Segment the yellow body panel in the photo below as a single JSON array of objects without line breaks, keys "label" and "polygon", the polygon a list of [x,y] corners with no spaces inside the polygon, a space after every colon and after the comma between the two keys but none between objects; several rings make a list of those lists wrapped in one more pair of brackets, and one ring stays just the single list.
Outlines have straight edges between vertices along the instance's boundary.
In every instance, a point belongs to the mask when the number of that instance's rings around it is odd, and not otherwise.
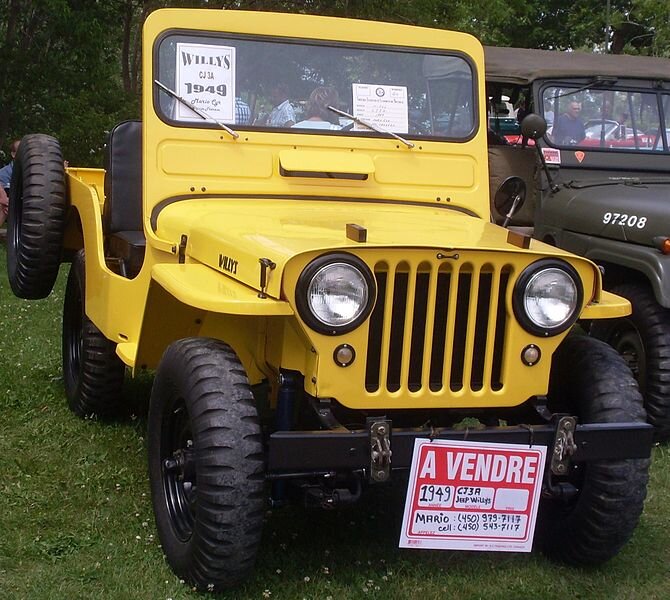
[{"label": "yellow body panel", "polygon": [[[600,271],[590,262],[534,240],[524,249],[503,229],[489,223],[488,171],[482,46],[467,34],[398,25],[295,15],[229,11],[165,9],[151,13],[144,26],[144,75],[142,141],[142,211],[146,250],[141,270],[132,280],[116,273],[107,263],[101,218],[105,203],[103,170],[68,169],[69,196],[72,210],[65,242],[71,250],[83,245],[86,252],[86,306],[89,317],[107,337],[117,343],[117,354],[131,368],[155,368],[168,344],[186,336],[208,336],[222,339],[236,350],[252,383],[275,379],[282,368],[303,373],[306,392],[316,397],[333,398],[349,408],[381,409],[414,408],[475,408],[518,405],[547,391],[552,354],[567,333],[542,339],[525,331],[515,319],[512,304],[513,283],[524,268],[549,256],[569,263],[578,273],[584,288],[582,315],[590,320],[627,314],[628,303],[601,290]],[[170,32],[211,32],[299,41],[304,39],[454,52],[466,58],[473,71],[476,96],[473,133],[458,141],[431,138],[415,141],[413,149],[391,137],[241,128],[236,139],[226,131],[197,123],[177,126],[156,113],[157,99],[155,47]],[[377,277],[379,313],[346,335],[320,335],[303,322],[296,308],[296,287],[301,273],[311,260],[329,252],[346,252],[364,261]],[[337,365],[332,356],[341,343],[355,348],[357,358],[346,368]],[[538,346],[542,358],[531,367],[522,363],[521,352],[529,343]],[[351,224],[365,234],[362,242],[346,232]],[[403,315],[392,304],[402,295]],[[420,320],[413,314],[427,298]],[[408,357],[417,353],[424,357],[419,365]]]},{"label": "yellow body panel", "polygon": [[600,298],[592,302],[585,307],[581,314],[581,318],[586,319],[592,319],[615,318],[626,316],[631,314],[632,308],[629,301],[603,289],[600,293]]},{"label": "yellow body panel", "polygon": [[[482,126],[471,140],[459,144],[425,141],[411,150],[394,139],[358,139],[284,133],[280,134],[256,131],[245,132],[236,140],[219,130],[175,129],[155,117],[151,85],[146,85],[143,103],[143,121],[147,124],[143,144],[153,159],[144,163],[145,213],[148,217],[156,204],[172,196],[202,192],[209,194],[352,196],[396,200],[400,198],[433,204],[446,199],[486,219],[489,215],[486,131]],[[145,48],[150,48],[161,32],[174,28],[274,36],[281,38],[309,39],[432,49],[455,49],[471,58],[479,73],[483,73],[483,52],[478,40],[466,34],[391,24],[311,16],[234,11],[178,11],[167,9],[152,13],[146,21],[144,33]],[[370,177],[362,181],[315,179],[305,180],[280,176],[280,156],[294,167],[303,164],[311,169],[340,171],[353,165],[353,173],[369,172]],[[144,73],[153,72],[152,52],[144,51]],[[485,101],[478,106],[479,121],[485,123]],[[484,98],[483,76],[476,81],[480,98]],[[326,154],[331,161],[328,169]]]},{"label": "yellow body panel", "polygon": [[368,154],[347,152],[288,150],[279,151],[279,163],[281,168],[289,172],[306,172],[311,173],[326,172],[330,173],[370,175],[375,172],[375,162]]},{"label": "yellow body panel", "polygon": [[164,264],[153,267],[152,278],[179,301],[189,306],[207,311],[234,315],[285,316],[293,315],[293,311],[288,303],[268,298],[259,297],[258,293],[228,278],[223,278],[213,270],[201,264],[178,265],[168,265]]}]

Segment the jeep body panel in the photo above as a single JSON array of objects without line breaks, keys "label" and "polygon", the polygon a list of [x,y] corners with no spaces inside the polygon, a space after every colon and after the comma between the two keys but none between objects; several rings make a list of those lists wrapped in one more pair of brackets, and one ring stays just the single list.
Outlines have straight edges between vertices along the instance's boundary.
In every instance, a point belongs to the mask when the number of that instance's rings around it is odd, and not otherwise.
[{"label": "jeep body panel", "polygon": [[569,181],[558,192],[544,195],[540,209],[544,215],[540,227],[546,223],[558,228],[577,233],[583,233],[612,240],[650,247],[654,247],[654,238],[668,235],[668,230],[664,220],[667,213],[664,199],[670,197],[670,178],[666,181],[661,178],[646,174],[632,173],[616,177],[610,172],[597,171],[588,173],[588,178],[582,172],[565,169],[561,171],[561,181]]},{"label": "jeep body panel", "polygon": [[[179,141],[175,143],[175,128],[159,118],[155,108],[160,90],[154,85],[143,94],[143,122],[147,125],[143,145],[155,152],[155,159],[144,163],[144,215],[150,215],[156,205],[171,197],[205,191],[209,194],[241,194],[258,197],[266,195],[332,196],[397,199],[435,204],[439,196],[482,217],[488,216],[488,205],[482,192],[487,176],[483,129],[479,127],[472,139],[452,144],[425,139],[411,150],[393,139],[357,139],[352,149],[352,140],[344,136],[293,134],[287,130],[279,136],[267,131],[249,131],[233,142],[221,129],[179,128]],[[228,32],[233,36],[249,33],[249,18],[253,16],[253,36],[267,36],[290,41],[331,40],[341,43],[363,44],[367,47],[444,49],[457,48],[460,55],[479,66],[483,60],[483,52],[477,40],[469,35],[428,29],[420,32],[408,26],[285,14],[261,14],[242,11],[190,11],[178,30],[174,30],[174,18],[168,9],[150,14],[144,26],[145,47],[150,48],[161,34],[211,31]],[[374,175],[363,180],[281,176],[281,160],[287,170],[321,170],[328,164],[329,172],[347,169],[353,159],[365,163],[364,171],[374,163]],[[145,52],[143,72],[157,74],[154,54]],[[484,106],[476,106],[476,120],[485,123]],[[474,70],[475,85],[482,94],[484,82]],[[155,235],[147,226],[147,234],[151,240]],[[364,155],[352,159],[351,153]],[[354,173],[360,172],[360,167],[354,167]]]}]

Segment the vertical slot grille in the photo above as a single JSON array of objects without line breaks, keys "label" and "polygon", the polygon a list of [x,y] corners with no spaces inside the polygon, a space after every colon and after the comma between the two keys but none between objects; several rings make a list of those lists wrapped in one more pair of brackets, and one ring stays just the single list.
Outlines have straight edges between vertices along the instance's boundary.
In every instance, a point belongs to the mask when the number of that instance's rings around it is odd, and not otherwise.
[{"label": "vertical slot grille", "polygon": [[371,393],[384,389],[392,393],[401,391],[439,393],[446,388],[453,392],[465,390],[478,391],[485,389],[500,390],[502,386],[506,317],[505,298],[511,268],[496,269],[493,265],[468,262],[459,265],[450,263],[433,264],[426,262],[413,264],[403,261],[394,264],[382,263],[375,267],[378,294],[375,308],[371,316],[366,367],[366,390]]}]

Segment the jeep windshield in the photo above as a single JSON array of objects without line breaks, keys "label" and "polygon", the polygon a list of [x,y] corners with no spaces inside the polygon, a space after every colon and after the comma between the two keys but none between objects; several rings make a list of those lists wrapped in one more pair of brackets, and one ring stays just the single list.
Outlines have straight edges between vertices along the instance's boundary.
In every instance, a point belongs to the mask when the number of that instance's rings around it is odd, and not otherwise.
[{"label": "jeep windshield", "polygon": [[670,127],[670,93],[662,90],[623,89],[619,86],[610,88],[600,85],[585,88],[577,84],[573,86],[548,86],[542,90],[543,113],[548,122],[553,124],[549,130],[547,137],[551,144],[560,147],[574,147],[586,150],[620,151],[637,151],[659,153],[667,153],[669,149],[668,131]]},{"label": "jeep windshield", "polygon": [[[161,119],[174,126],[210,128],[222,122],[234,129],[280,130],[293,133],[350,136],[388,137],[388,132],[411,138],[434,138],[451,141],[466,141],[475,134],[477,125],[476,78],[471,64],[463,55],[389,46],[324,43],[319,41],[258,38],[247,36],[175,32],[162,38],[156,45],[157,81],[197,109],[199,115],[158,85],[154,88],[154,106]],[[328,105],[353,115],[355,120],[329,110]],[[369,129],[361,121],[374,126],[378,131]]]}]

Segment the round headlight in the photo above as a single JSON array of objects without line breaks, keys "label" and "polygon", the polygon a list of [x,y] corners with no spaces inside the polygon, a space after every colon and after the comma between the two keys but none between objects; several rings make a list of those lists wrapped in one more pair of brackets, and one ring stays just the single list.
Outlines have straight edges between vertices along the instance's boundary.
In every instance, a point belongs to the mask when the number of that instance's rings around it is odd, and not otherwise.
[{"label": "round headlight", "polygon": [[515,289],[514,300],[515,313],[522,326],[531,333],[544,336],[555,335],[569,328],[577,318],[577,311],[582,301],[582,290],[579,276],[569,264],[556,261],[541,261],[526,269],[519,278]]},{"label": "round headlight", "polygon": [[334,335],[350,331],[356,327],[369,315],[374,297],[374,280],[367,266],[358,259],[350,255],[338,254],[318,258],[307,266],[301,275],[296,292],[296,299],[300,315],[309,326],[319,332]]}]

